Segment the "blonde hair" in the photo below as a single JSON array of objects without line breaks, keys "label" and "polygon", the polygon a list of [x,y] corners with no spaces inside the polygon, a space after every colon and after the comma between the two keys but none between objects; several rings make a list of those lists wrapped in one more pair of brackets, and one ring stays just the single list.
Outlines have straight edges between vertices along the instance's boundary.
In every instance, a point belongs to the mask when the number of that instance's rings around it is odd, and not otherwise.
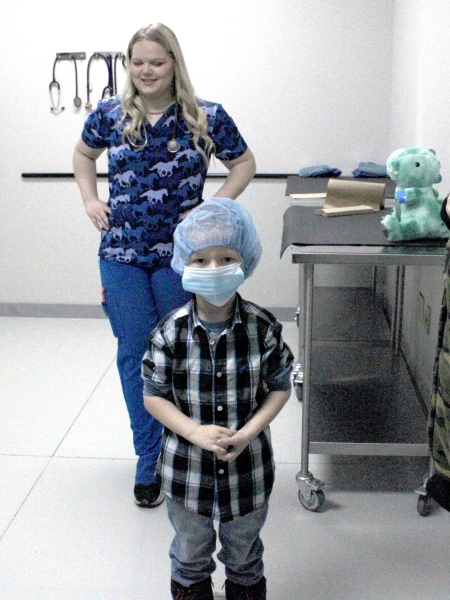
[{"label": "blonde hair", "polygon": [[138,146],[138,142],[144,142],[142,131],[146,115],[144,105],[132,81],[129,68],[133,46],[137,41],[144,40],[158,42],[174,60],[174,71],[173,92],[177,103],[181,106],[183,115],[188,129],[192,134],[195,148],[204,156],[206,164],[214,148],[214,144],[207,131],[207,120],[205,112],[199,107],[178,40],[172,30],[160,23],[149,25],[138,30],[131,39],[128,46],[126,57],[128,73],[122,96],[121,103],[124,113],[122,118],[125,122],[123,133],[123,139],[128,138]]}]

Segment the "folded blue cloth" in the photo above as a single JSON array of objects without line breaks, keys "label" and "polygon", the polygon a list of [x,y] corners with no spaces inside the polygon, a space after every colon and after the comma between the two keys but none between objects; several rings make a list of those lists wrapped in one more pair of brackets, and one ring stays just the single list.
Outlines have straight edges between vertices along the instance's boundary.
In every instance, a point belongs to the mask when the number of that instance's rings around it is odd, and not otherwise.
[{"label": "folded blue cloth", "polygon": [[319,177],[334,176],[338,177],[343,172],[336,168],[331,168],[327,165],[319,165],[317,166],[307,167],[300,169],[298,175],[301,177]]},{"label": "folded blue cloth", "polygon": [[358,166],[352,173],[355,178],[388,177],[386,165],[381,165],[371,162],[361,162]]}]

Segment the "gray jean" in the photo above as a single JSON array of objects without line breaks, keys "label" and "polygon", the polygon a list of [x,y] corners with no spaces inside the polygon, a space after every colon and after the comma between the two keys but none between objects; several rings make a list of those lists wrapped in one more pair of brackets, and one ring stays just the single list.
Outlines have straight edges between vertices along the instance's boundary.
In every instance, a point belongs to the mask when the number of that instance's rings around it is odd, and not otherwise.
[{"label": "gray jean", "polygon": [[[165,496],[168,515],[176,534],[170,547],[171,569],[171,578],[185,586],[202,581],[211,575],[217,567],[213,557],[216,547],[217,534],[214,525],[214,520],[185,509],[183,505]],[[216,556],[225,566],[226,577],[236,584],[247,586],[253,585],[261,579],[264,573],[262,556],[264,547],[259,534],[267,518],[268,504],[246,515],[225,523],[218,523],[218,534],[222,548]]]}]

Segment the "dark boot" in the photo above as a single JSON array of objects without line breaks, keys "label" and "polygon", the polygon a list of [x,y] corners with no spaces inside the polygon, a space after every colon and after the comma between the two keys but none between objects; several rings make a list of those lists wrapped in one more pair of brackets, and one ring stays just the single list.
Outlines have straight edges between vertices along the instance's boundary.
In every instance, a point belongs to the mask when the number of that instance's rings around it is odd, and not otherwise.
[{"label": "dark boot", "polygon": [[426,490],[430,495],[440,506],[444,508],[448,511],[450,511],[450,479],[442,474],[437,472],[429,478],[426,483]]},{"label": "dark boot", "polygon": [[264,575],[259,582],[251,586],[244,586],[234,583],[227,578],[225,582],[226,600],[266,600],[266,580]]},{"label": "dark boot", "polygon": [[193,584],[188,587],[184,586],[172,579],[171,582],[171,592],[173,600],[213,600],[212,583],[211,577],[208,578],[200,582]]}]

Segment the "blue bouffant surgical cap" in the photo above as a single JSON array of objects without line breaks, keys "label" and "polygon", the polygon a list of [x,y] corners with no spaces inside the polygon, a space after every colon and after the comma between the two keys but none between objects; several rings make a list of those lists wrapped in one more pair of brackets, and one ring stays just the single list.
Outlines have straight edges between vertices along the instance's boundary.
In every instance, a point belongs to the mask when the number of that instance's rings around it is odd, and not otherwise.
[{"label": "blue bouffant surgical cap", "polygon": [[243,271],[246,278],[250,277],[261,258],[262,248],[250,214],[241,204],[228,198],[211,198],[206,200],[199,206],[190,212],[186,218],[178,224],[174,234],[174,249],[171,264],[174,271],[181,275],[191,255],[195,252],[212,246],[224,246],[231,247],[239,253],[243,260]]}]

